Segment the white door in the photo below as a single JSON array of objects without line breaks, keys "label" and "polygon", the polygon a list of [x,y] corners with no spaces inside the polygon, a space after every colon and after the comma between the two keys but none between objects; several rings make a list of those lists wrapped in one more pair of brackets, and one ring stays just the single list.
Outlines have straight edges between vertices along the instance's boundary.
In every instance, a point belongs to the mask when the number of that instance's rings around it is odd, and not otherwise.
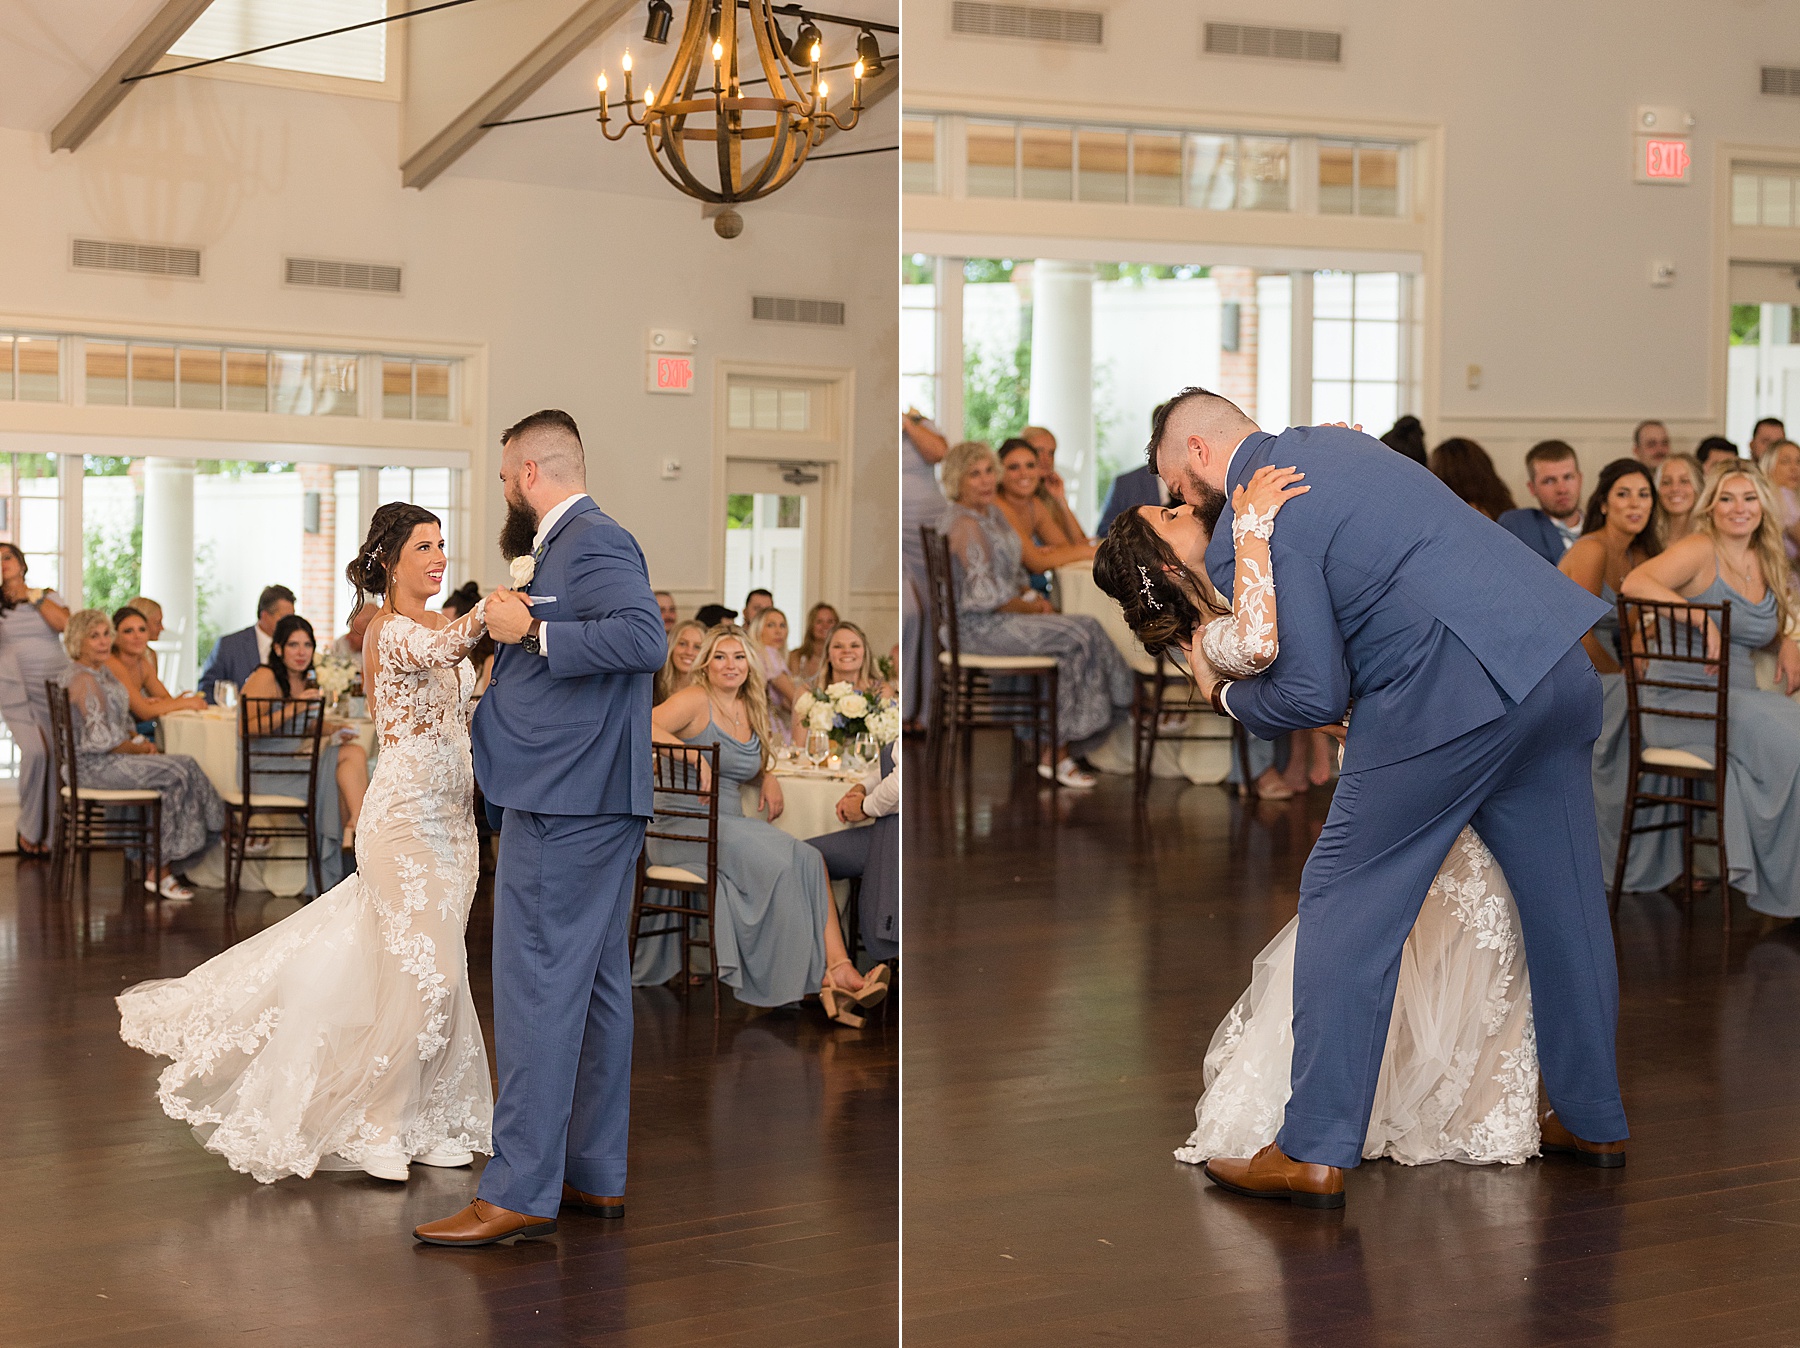
[{"label": "white door", "polygon": [[740,610],[747,592],[759,587],[772,592],[776,606],[789,618],[790,641],[798,641],[806,610],[821,594],[820,565],[821,560],[820,529],[824,480],[835,466],[797,459],[784,463],[729,458],[725,477],[726,515],[724,603]]}]

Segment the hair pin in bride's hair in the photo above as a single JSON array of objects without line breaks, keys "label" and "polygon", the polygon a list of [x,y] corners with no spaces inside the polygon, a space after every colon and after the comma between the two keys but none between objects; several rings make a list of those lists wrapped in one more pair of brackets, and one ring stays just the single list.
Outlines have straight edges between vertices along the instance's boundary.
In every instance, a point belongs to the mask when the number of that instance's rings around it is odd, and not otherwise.
[{"label": "hair pin in bride's hair", "polygon": [[1154,608],[1159,611],[1163,608],[1161,602],[1155,599],[1152,590],[1152,580],[1146,566],[1140,564],[1139,569],[1142,580],[1142,593],[1145,600]]}]

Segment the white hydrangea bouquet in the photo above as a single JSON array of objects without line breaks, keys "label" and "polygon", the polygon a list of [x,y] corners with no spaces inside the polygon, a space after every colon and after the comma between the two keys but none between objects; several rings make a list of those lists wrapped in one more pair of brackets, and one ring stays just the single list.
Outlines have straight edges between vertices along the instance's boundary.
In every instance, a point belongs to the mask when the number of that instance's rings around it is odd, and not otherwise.
[{"label": "white hydrangea bouquet", "polygon": [[351,687],[355,679],[356,669],[354,662],[331,653],[317,655],[313,665],[318,687],[328,705],[336,704]]},{"label": "white hydrangea bouquet", "polygon": [[896,704],[877,695],[859,692],[850,683],[840,681],[829,685],[818,693],[807,691],[802,693],[796,703],[795,710],[800,725],[808,730],[825,730],[835,745],[840,747],[858,734],[867,733],[880,745],[892,743],[900,733],[900,715]]}]

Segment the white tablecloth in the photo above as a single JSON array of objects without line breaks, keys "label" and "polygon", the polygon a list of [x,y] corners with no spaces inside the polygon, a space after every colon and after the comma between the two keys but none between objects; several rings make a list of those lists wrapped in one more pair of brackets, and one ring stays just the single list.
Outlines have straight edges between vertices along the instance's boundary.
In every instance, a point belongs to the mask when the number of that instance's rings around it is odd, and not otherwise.
[{"label": "white tablecloth", "polygon": [[[785,809],[775,822],[776,826],[796,838],[803,840],[860,825],[846,825],[836,817],[835,806],[858,778],[843,773],[815,774],[809,771],[795,772],[777,769],[774,774],[782,787]],[[759,817],[757,809],[759,787],[745,784],[741,797],[745,814]]]},{"label": "white tablecloth", "polygon": [[[1197,784],[1215,784],[1225,781],[1231,767],[1231,729],[1229,723],[1208,710],[1189,713],[1186,727],[1174,733],[1204,735],[1205,739],[1159,744],[1151,767],[1155,777],[1184,777]],[[1096,617],[1135,671],[1146,674],[1154,672],[1155,663],[1125,624],[1122,611],[1094,582],[1091,562],[1077,562],[1057,569],[1054,574],[1062,613]],[[1130,773],[1133,767],[1132,727],[1129,721],[1117,727],[1106,743],[1087,757],[1101,772]]]},{"label": "white tablecloth", "polygon": [[[157,739],[165,753],[184,754],[195,759],[221,794],[238,788],[237,710],[226,711],[174,712],[159,719]],[[308,882],[304,843],[298,839],[276,840],[271,859],[245,861],[241,877],[242,889],[289,897],[304,893]],[[186,874],[197,885],[222,888],[226,880],[223,843],[212,846],[201,858],[187,866]],[[357,741],[373,759],[376,732],[372,720],[355,721]]]}]

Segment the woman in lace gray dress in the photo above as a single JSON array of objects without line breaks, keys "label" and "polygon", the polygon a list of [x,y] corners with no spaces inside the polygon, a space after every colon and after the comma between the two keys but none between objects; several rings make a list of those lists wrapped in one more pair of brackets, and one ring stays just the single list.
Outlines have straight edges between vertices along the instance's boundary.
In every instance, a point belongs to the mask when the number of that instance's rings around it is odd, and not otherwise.
[{"label": "woman in lace gray dress", "polygon": [[[1626,597],[1674,602],[1684,599],[1730,606],[1728,762],[1724,825],[1730,885],[1745,894],[1750,909],[1782,919],[1800,916],[1800,730],[1800,706],[1788,695],[1800,688],[1800,647],[1787,634],[1796,611],[1772,484],[1746,460],[1712,476],[1694,510],[1695,531],[1627,574],[1621,586]],[[1714,747],[1711,723],[1652,716],[1644,718],[1645,740],[1652,747],[1681,749],[1710,758]],[[1630,888],[1658,889],[1672,882],[1681,871],[1678,847],[1653,850],[1653,872],[1641,876],[1635,854],[1651,840],[1634,838]],[[1714,704],[1712,693],[1646,688],[1645,702],[1678,709],[1707,710]],[[1777,690],[1757,687],[1753,656],[1760,648],[1776,655]],[[1692,665],[1667,676],[1692,681]]]},{"label": "woman in lace gray dress", "polygon": [[[1448,1159],[1472,1164],[1521,1162],[1539,1152],[1538,1069],[1524,947],[1510,890],[1496,860],[1472,828],[1464,828],[1434,880],[1401,954],[1393,1012],[1362,1155],[1416,1165]],[[1275,577],[1268,547],[1281,502],[1304,488],[1294,470],[1264,467],[1232,497],[1236,563],[1234,603],[1228,609],[1198,570],[1209,536],[1191,506],[1145,507],[1116,521],[1096,561],[1096,582],[1122,604],[1127,622],[1151,652],[1178,647],[1230,677],[1254,677],[1279,656]],[[1295,918],[1257,955],[1251,983],[1215,1031],[1205,1054],[1195,1128],[1175,1157],[1194,1165],[1217,1157],[1251,1155],[1275,1139],[1290,1095],[1294,966],[1299,920]]]},{"label": "woman in lace gray dress", "polygon": [[1116,724],[1132,701],[1134,680],[1129,666],[1100,623],[1090,616],[1055,614],[1048,602],[1032,591],[1022,564],[1020,538],[996,504],[998,465],[992,450],[983,442],[967,441],[953,447],[942,462],[943,493],[952,503],[938,526],[946,533],[955,569],[960,645],[969,653],[992,655],[1052,655],[1058,662],[1058,734],[1068,752],[1057,764],[1041,763],[1039,772],[1065,786],[1092,787],[1096,779],[1074,762],[1074,757],[1093,747]]},{"label": "woman in lace gray dress", "polygon": [[139,732],[130,711],[128,691],[107,666],[115,635],[111,619],[100,610],[86,609],[71,615],[62,640],[73,662],[59,681],[68,692],[75,723],[77,769],[81,785],[114,789],[155,789],[161,797],[161,871],[145,884],[169,898],[192,898],[193,891],[174,877],[182,862],[199,854],[224,826],[224,805],[199,763],[187,755],[163,754]]},{"label": "woman in lace gray dress", "polygon": [[51,816],[47,810],[50,724],[44,684],[61,676],[70,664],[60,638],[69,618],[68,610],[55,590],[32,590],[26,581],[27,565],[24,553],[13,543],[0,544],[0,712],[20,754],[18,844],[22,857],[48,857]]}]

